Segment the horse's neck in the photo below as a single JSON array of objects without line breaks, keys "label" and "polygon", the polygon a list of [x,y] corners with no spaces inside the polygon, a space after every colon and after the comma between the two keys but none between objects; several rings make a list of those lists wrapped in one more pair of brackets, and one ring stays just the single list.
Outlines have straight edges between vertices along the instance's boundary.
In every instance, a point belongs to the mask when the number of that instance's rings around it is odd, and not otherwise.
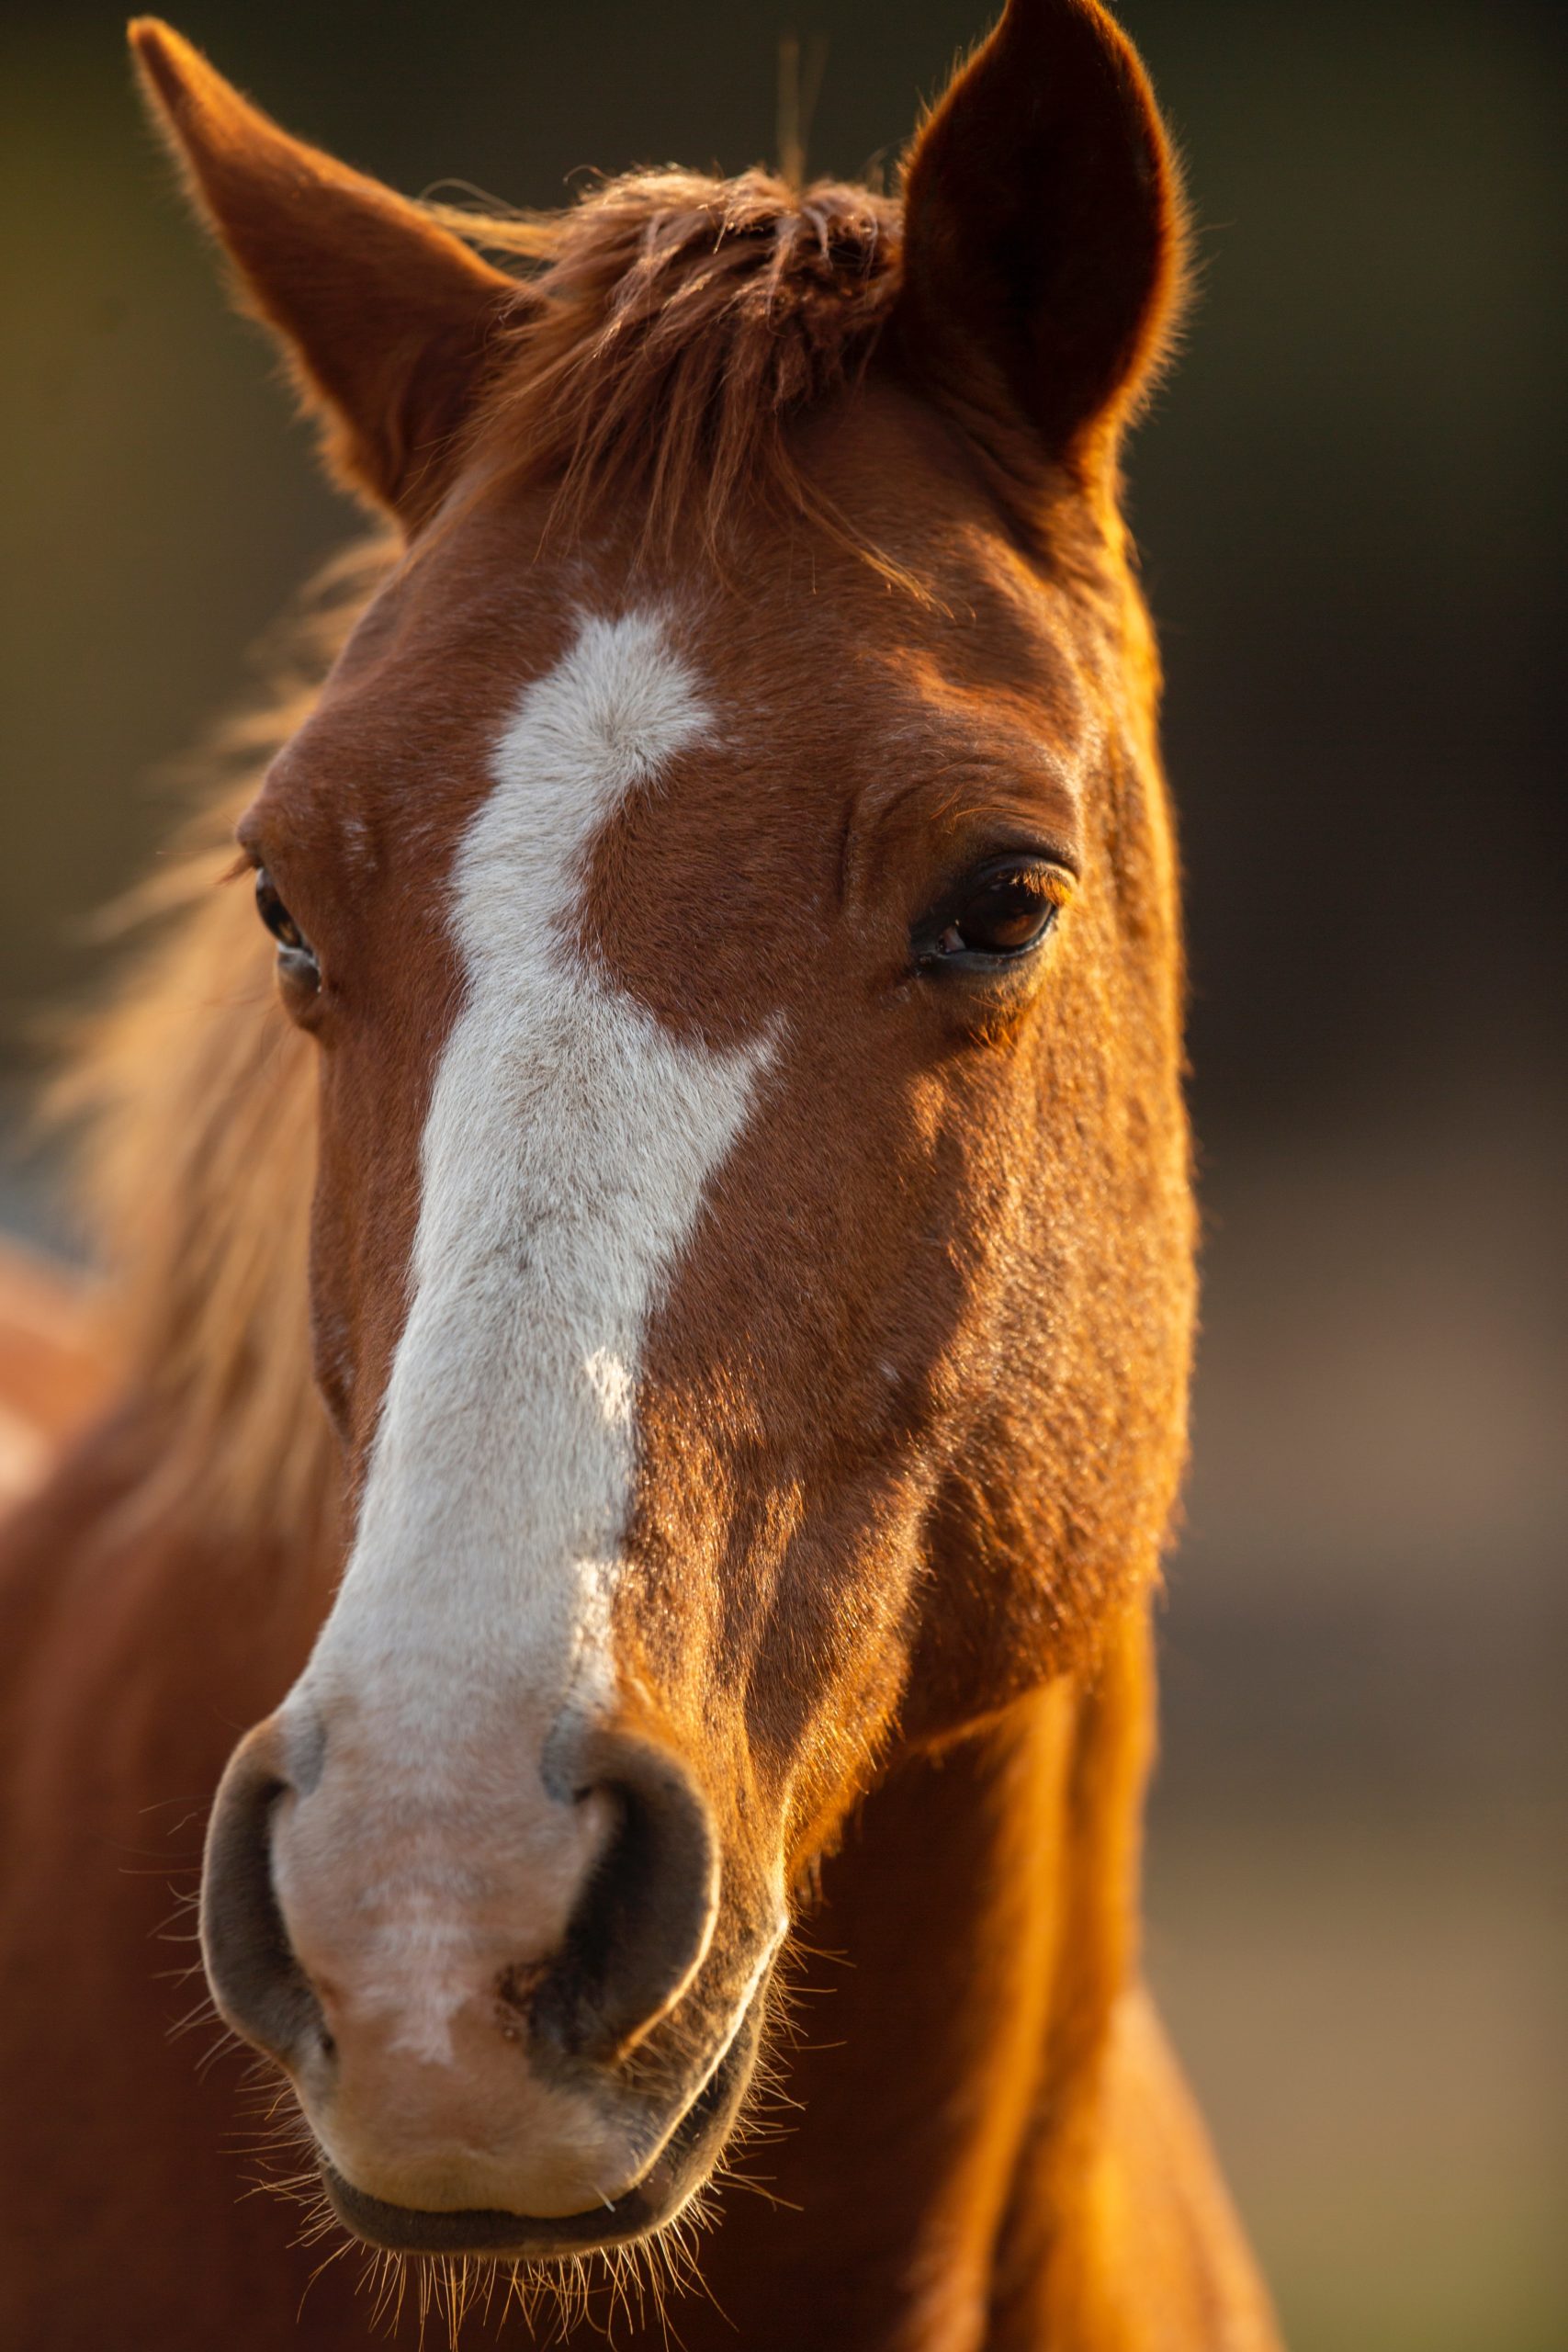
[{"label": "horse's neck", "polygon": [[[811,1948],[785,2087],[802,2109],[782,2143],[739,2154],[736,2167],[802,2210],[744,2215],[736,2187],[727,2191],[728,2218],[703,2266],[749,2344],[818,2341],[949,2352],[997,2341],[1076,2343],[1076,2333],[1040,2330],[1051,2311],[1081,2300],[1074,2279],[1103,2130],[1103,2063],[1130,1964],[1136,1849],[1149,1714],[1145,1627],[1132,1622],[1117,1637],[1092,1688],[1062,1682],[942,1755],[904,1764],[868,1802],[827,1876],[827,1898],[806,1929]],[[769,2287],[760,2312],[751,2281],[765,2274]]]}]

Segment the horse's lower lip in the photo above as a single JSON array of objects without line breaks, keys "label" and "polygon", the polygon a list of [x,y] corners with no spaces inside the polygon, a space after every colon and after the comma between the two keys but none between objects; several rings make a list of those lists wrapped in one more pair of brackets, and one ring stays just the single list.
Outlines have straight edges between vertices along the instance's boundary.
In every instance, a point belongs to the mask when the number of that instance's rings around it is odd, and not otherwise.
[{"label": "horse's lower lip", "polygon": [[651,2233],[671,2220],[705,2177],[740,2103],[754,2059],[764,1988],[760,1985],[726,2053],[641,2182],[615,2200],[579,2214],[543,2220],[502,2210],[475,2209],[439,2212],[396,2205],[363,2192],[341,2176],[323,2156],[319,2164],[322,2187],[336,2217],[366,2243],[403,2255],[461,2256],[516,2260],[564,2257],[623,2245]]}]

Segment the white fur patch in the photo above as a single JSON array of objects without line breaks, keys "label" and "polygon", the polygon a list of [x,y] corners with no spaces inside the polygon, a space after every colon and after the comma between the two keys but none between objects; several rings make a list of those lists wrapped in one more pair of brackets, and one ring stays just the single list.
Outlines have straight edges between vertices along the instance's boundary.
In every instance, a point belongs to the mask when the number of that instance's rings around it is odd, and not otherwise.
[{"label": "white fur patch", "polygon": [[[591,1711],[613,1695],[608,1621],[632,1494],[639,1356],[649,1315],[696,1219],[705,1187],[742,1127],[767,1046],[721,1054],[675,1039],[584,956],[575,937],[591,844],[617,807],[709,732],[712,718],[658,617],[587,620],[559,666],[527,688],[494,753],[495,787],[461,841],[451,876],[452,926],[466,972],[466,1000],[440,1060],[427,1119],[411,1307],[394,1363],[343,1588],[296,1698],[347,1731],[328,1730],[322,1792],[348,1754],[379,1764],[372,1812],[397,1819],[397,1875],[469,1911],[491,1892],[445,1834],[491,1817],[526,1855],[544,1742],[568,1705]],[[385,1943],[394,1945],[402,1900],[380,1915]],[[293,1869],[309,1860],[306,1799]],[[421,1991],[438,2014],[447,2004],[428,1979]],[[386,1984],[389,2006],[414,1988]]]}]

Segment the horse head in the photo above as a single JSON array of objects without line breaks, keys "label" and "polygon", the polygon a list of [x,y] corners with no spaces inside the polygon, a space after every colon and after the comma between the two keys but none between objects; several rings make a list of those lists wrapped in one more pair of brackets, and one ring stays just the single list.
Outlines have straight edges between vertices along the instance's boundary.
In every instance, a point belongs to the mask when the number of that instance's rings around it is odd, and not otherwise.
[{"label": "horse head", "polygon": [[280,337],[341,476],[395,525],[396,554],[319,699],[239,827],[287,1010],[320,1048],[312,1291],[317,1375],[341,1437],[353,1522],[345,1566],[304,1674],[232,1758],[210,1826],[203,1907],[204,1958],[223,2017],[289,2075],[343,2219],[395,2248],[550,2256],[638,2236],[670,2220],[712,2172],[747,2088],[779,1951],[821,1860],[888,1756],[945,1741],[1084,1662],[1154,1569],[1179,1466],[1191,1276],[1173,848],[1154,740],[1155,662],[1116,512],[1116,447],[1168,337],[1180,257],[1171,164],[1140,66],[1097,0],[1014,0],[918,134],[898,194],[657,173],[610,183],[551,222],[467,222],[413,205],[282,133],[161,26],[134,30],[143,79],[249,304]]}]

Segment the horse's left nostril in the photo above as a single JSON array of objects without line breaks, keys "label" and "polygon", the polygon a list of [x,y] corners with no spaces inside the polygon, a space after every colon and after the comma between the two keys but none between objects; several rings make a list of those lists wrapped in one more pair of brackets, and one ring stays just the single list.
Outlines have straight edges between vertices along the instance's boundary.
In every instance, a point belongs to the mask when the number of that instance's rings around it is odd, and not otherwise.
[{"label": "horse's left nostril", "polygon": [[293,2069],[312,2053],[331,2054],[331,2043],[315,1994],[293,1952],[275,1889],[270,1846],[274,1811],[292,1784],[280,1769],[280,1739],[271,1720],[256,1727],[237,1748],[220,1783],[208,1832],[201,1897],[201,1946],[209,1982],[223,2018],[254,2044]]},{"label": "horse's left nostril", "polygon": [[679,1761],[649,1741],[623,1733],[596,1733],[574,1754],[571,1778],[576,1795],[604,1794],[615,1807],[615,1821],[579,1903],[557,1961],[527,1997],[535,2038],[571,2058],[606,2064],[622,2058],[678,2000],[705,1957],[716,1913],[718,1888],[717,1846],[707,1806]]}]

